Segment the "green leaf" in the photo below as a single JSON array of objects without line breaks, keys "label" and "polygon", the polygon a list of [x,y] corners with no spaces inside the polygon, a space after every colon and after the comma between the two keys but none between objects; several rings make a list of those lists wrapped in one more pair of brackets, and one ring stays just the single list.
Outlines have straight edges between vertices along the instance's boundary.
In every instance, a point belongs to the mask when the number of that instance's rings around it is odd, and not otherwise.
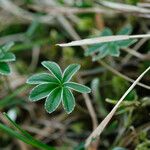
[{"label": "green leaf", "polygon": [[88,56],[94,53],[99,51],[99,48],[104,44],[102,43],[98,44],[96,44],[92,46],[91,46],[85,51],[84,55],[87,56]]},{"label": "green leaf", "polygon": [[60,81],[62,80],[62,72],[59,66],[57,66],[59,65],[54,62],[48,61],[43,61],[42,64],[44,67],[48,69],[51,73],[52,74]]},{"label": "green leaf", "polygon": [[70,80],[75,73],[80,69],[80,65],[76,64],[72,64],[70,65],[64,70],[63,77],[63,82],[65,82],[70,81]]},{"label": "green leaf", "polygon": [[[108,55],[118,57],[120,54],[120,48],[124,48],[128,47],[136,42],[137,40],[130,39],[128,40],[124,40],[113,42],[108,42],[96,44],[88,48],[85,52],[85,56],[87,56],[91,55],[95,53],[97,55],[95,56],[94,56],[92,60],[95,61],[103,58],[107,56]],[[121,29],[118,33],[118,35],[126,35],[131,34],[132,30],[132,26],[128,24],[129,25],[127,25]],[[100,36],[109,36],[113,35],[111,30],[109,28],[105,28],[101,33]]]},{"label": "green leaf", "polygon": [[62,102],[64,108],[68,114],[72,112],[75,106],[75,99],[70,89],[72,89],[82,93],[88,93],[92,90],[86,86],[72,82],[69,82],[74,74],[79,70],[80,66],[81,65],[76,64],[72,64],[67,67],[64,71],[63,76],[60,68],[56,63],[48,61],[43,61],[42,64],[45,67],[50,71],[52,75],[51,75],[47,73],[42,73],[36,74],[30,77],[27,81],[27,83],[32,84],[39,84],[31,90],[30,95],[29,97],[31,101],[36,101],[46,98],[45,104],[45,108],[48,113],[51,113],[56,110],[56,109],[59,105],[61,101]]},{"label": "green leaf", "polygon": [[[101,50],[102,49],[106,48],[107,44],[103,43],[99,43],[101,44],[96,44],[92,46],[89,47],[85,52],[85,56],[88,56]],[[111,30],[109,28],[106,28],[101,32],[100,36],[109,36],[113,34]]]},{"label": "green leaf", "polygon": [[16,59],[15,55],[14,54],[9,52],[10,53],[6,53],[3,55],[4,56],[0,58],[0,62],[6,62],[15,61]]},{"label": "green leaf", "polygon": [[49,74],[47,73],[38,73],[40,74],[36,74],[32,76],[29,78],[28,79],[26,83],[31,84],[35,84],[50,83],[57,83],[58,85],[58,80]]},{"label": "green leaf", "polygon": [[112,29],[106,28],[101,32],[100,36],[109,36],[113,35],[112,31],[110,30]]},{"label": "green leaf", "polygon": [[41,142],[41,141],[36,139],[33,137],[27,132],[23,129],[17,124],[12,120],[11,119],[7,114],[4,114],[4,115],[9,122],[14,128],[12,129],[9,127],[0,123],[0,129],[3,133],[4,132],[13,138],[13,139],[16,138],[24,142],[25,143],[30,145],[36,148],[43,150],[55,150],[55,148],[47,145],[46,144]]},{"label": "green leaf", "polygon": [[48,96],[51,91],[58,86],[56,85],[58,84],[51,83],[47,83],[49,84],[41,84],[32,89],[30,94],[29,99],[32,101],[37,101],[42,99]]},{"label": "green leaf", "polygon": [[64,84],[65,86],[71,89],[81,93],[90,93],[91,91],[92,90],[88,87],[84,85],[73,82],[68,82]]},{"label": "green leaf", "polygon": [[62,88],[58,87],[59,88],[54,89],[47,98],[45,104],[45,108],[48,113],[51,113],[56,110],[62,100],[63,91]]},{"label": "green leaf", "polygon": [[63,105],[65,110],[68,114],[72,112],[74,110],[75,104],[75,99],[71,91],[67,88],[63,88]]},{"label": "green leaf", "polygon": [[[124,48],[124,47],[128,47],[133,44],[138,40],[134,39],[134,40],[131,39],[127,40],[123,40],[115,42],[121,47]],[[132,29],[133,30],[131,25],[129,24],[125,26],[118,32],[118,35],[128,35],[132,33]]]},{"label": "green leaf", "polygon": [[9,75],[10,73],[11,72],[8,64],[4,62],[0,62],[0,74],[5,75]]},{"label": "green leaf", "polygon": [[130,40],[123,40],[115,42],[122,48],[124,48],[128,47],[138,41],[136,40],[138,39],[131,40],[133,39],[128,39]]},{"label": "green leaf", "polygon": [[114,43],[115,44],[111,44],[110,47],[109,51],[111,56],[119,57],[120,53],[118,45]]},{"label": "green leaf", "polygon": [[10,49],[14,44],[14,42],[10,42],[6,43],[3,47],[2,45],[2,49],[5,53],[6,52],[9,50],[10,50]]},{"label": "green leaf", "polygon": [[6,53],[9,49],[10,51],[10,49],[14,44],[14,42],[10,41],[12,42],[9,42],[2,46],[2,48]]},{"label": "green leaf", "polygon": [[100,53],[92,58],[92,61],[96,61],[103,58],[109,54],[109,50],[108,45],[106,49],[101,48],[103,49],[100,49]]},{"label": "green leaf", "polygon": [[121,35],[128,35],[132,33],[132,29],[133,30],[131,25],[129,24],[120,29],[120,31],[116,34]]}]

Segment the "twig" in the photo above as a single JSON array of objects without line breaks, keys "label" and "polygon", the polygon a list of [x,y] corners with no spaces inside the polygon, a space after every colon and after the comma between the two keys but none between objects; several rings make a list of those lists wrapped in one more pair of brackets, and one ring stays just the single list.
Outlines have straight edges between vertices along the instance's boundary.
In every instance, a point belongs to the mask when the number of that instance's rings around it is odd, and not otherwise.
[{"label": "twig", "polygon": [[36,44],[33,48],[32,53],[32,58],[31,63],[29,69],[32,71],[35,69],[38,63],[40,52],[40,47],[37,45]]},{"label": "twig", "polygon": [[[92,105],[90,98],[88,94],[83,94],[83,96],[85,100],[85,102],[89,111],[89,113],[90,113],[93,124],[93,129],[95,129],[97,127],[98,123],[97,119],[96,114]],[[79,83],[83,84],[83,82],[80,76],[78,79]]]},{"label": "twig", "polygon": [[130,12],[145,13],[150,13],[150,10],[145,8],[143,8],[136,6],[126,4],[113,2],[107,1],[100,1],[99,3],[105,6],[116,10],[120,10],[126,12]]},{"label": "twig", "polygon": [[26,39],[25,34],[23,33],[16,33],[18,34],[9,35],[1,37],[0,38],[0,43],[1,45],[6,43],[10,41],[15,41],[13,42],[18,41],[16,42],[21,41],[25,41]]},{"label": "twig", "polygon": [[[141,39],[133,48],[134,51],[136,51],[149,39],[145,38],[143,39]],[[132,55],[128,54],[122,61],[124,63],[128,62],[130,59]],[[149,33],[149,32],[148,31],[148,33]]]},{"label": "twig", "polygon": [[150,9],[150,3],[138,3],[137,5],[141,7],[147,7],[148,8],[149,7]]},{"label": "twig", "polygon": [[150,67],[148,67],[134,82],[124,94],[120,99],[113,109],[111,111],[100,124],[91,134],[87,139],[85,145],[85,147],[88,147],[92,141],[92,139],[96,139],[103,131],[113,116],[120,105],[124,99],[129,93],[136,85],[140,80],[150,69]]},{"label": "twig", "polygon": [[[143,55],[140,53],[132,49],[128,48],[122,48],[122,50],[140,59],[141,60],[150,60],[150,58],[148,54],[147,55]],[[126,62],[127,62],[127,61],[126,60]]]},{"label": "twig", "polygon": [[[99,60],[101,61],[98,61],[100,64],[109,70],[113,73],[124,79],[133,83],[136,82],[134,80],[126,76],[113,68],[105,63],[106,62]],[[150,86],[146,85],[142,83],[137,83],[137,85],[138,85],[149,90],[150,90]]]},{"label": "twig", "polygon": [[42,23],[46,23],[51,24],[52,19],[54,19],[54,16],[47,15],[43,16],[38,16],[38,17],[34,14],[23,9],[19,7],[9,0],[0,0],[0,7],[16,16],[17,16],[23,19],[30,21],[37,20]]}]

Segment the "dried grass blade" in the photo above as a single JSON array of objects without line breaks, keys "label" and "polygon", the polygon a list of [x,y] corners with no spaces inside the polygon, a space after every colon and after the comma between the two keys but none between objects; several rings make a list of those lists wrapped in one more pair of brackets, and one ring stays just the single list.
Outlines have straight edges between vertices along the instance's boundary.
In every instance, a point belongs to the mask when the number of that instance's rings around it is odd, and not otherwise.
[{"label": "dried grass blade", "polygon": [[103,131],[111,119],[115,113],[117,109],[121,103],[124,99],[129,93],[136,85],[145,74],[150,70],[150,65],[135,81],[124,94],[117,103],[111,111],[99,125],[91,134],[87,139],[85,145],[85,147],[88,147],[92,141],[94,139],[98,137]]}]

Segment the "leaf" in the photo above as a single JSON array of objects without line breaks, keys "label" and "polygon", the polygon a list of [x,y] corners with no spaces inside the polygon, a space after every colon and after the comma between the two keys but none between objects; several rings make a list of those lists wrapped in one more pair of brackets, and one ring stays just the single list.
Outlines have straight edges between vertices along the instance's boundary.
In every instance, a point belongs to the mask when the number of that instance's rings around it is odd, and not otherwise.
[{"label": "leaf", "polygon": [[30,93],[29,99],[32,101],[37,101],[42,99],[48,96],[51,91],[57,87],[57,84],[51,83],[47,83],[49,84],[41,84],[32,89]]},{"label": "leaf", "polygon": [[81,84],[80,84],[73,82],[68,82],[64,84],[65,86],[71,89],[81,93],[90,93],[91,91],[92,90],[88,87]]},{"label": "leaf", "polygon": [[0,62],[0,74],[5,75],[9,75],[10,73],[11,72],[8,64],[4,62]]},{"label": "leaf", "polygon": [[0,62],[6,62],[15,61],[16,59],[15,55],[14,54],[9,52],[9,53],[4,54],[3,57],[0,58]]},{"label": "leaf", "polygon": [[64,108],[68,114],[72,112],[74,110],[75,104],[75,99],[71,91],[67,88],[63,88],[63,104]]},{"label": "leaf", "polygon": [[122,48],[124,48],[128,47],[138,41],[137,40],[137,39],[132,40],[134,39],[131,39],[127,40],[123,40],[115,42]]},{"label": "leaf", "polygon": [[92,59],[92,61],[96,61],[103,58],[109,54],[109,48],[108,47],[105,49],[101,49],[98,55],[94,56]]},{"label": "leaf", "polygon": [[100,44],[96,44],[92,46],[91,46],[85,51],[84,55],[87,56],[88,56],[94,53],[99,51],[99,49],[103,44],[101,42]]},{"label": "leaf", "polygon": [[133,29],[131,25],[129,24],[120,29],[118,33],[116,34],[119,35],[127,35],[131,34]]},{"label": "leaf", "polygon": [[[89,47],[85,52],[85,56],[88,56],[94,53],[99,51],[100,49],[98,48],[103,47],[105,48],[107,44],[103,43],[98,43],[100,44],[96,44]],[[101,32],[100,36],[107,36],[112,35],[112,31],[108,28],[106,28]]]},{"label": "leaf", "polygon": [[119,48],[117,44],[114,43],[110,45],[109,54],[109,55],[117,57],[119,57],[120,53]]},{"label": "leaf", "polygon": [[74,74],[80,69],[80,65],[76,64],[72,64],[70,65],[65,69],[63,75],[59,66],[54,62],[47,61],[43,61],[42,64],[45,67],[53,74],[51,75],[47,73],[42,73],[36,74],[30,77],[27,81],[28,84],[39,84],[31,90],[30,95],[29,97],[31,101],[37,101],[43,98],[46,98],[45,104],[45,108],[48,113],[51,113],[56,110],[56,109],[62,101],[63,105],[63,106],[65,110],[68,114],[72,112],[75,106],[75,99],[70,89],[72,89],[82,93],[88,93],[91,91],[90,88],[87,87],[83,85],[72,82],[69,82]]},{"label": "leaf", "polygon": [[[88,49],[86,53],[88,54],[86,55],[91,55],[97,52],[104,51],[108,48],[108,44],[104,43],[102,45],[102,43],[98,45],[100,46],[96,49],[93,49],[93,52],[92,49],[89,49],[89,52]],[[94,47],[94,46],[93,45],[93,47]]]},{"label": "leaf", "polygon": [[45,104],[45,108],[48,113],[51,113],[56,110],[60,103],[62,99],[62,96],[63,92],[62,88],[58,87],[59,88],[54,89],[47,98]]},{"label": "leaf", "polygon": [[1,122],[0,125],[0,129],[1,131],[6,133],[14,139],[15,138],[16,138],[27,144],[28,144],[36,148],[43,150],[55,150],[55,148],[51,146],[46,145],[46,144],[41,142],[41,141],[36,139],[33,137],[27,132],[23,129],[17,124],[12,120],[11,119],[5,112],[4,115],[9,122],[14,128],[13,129],[7,126],[2,124]]},{"label": "leaf", "polygon": [[62,72],[59,66],[57,66],[59,65],[54,62],[48,61],[43,61],[42,64],[44,67],[48,69],[51,73],[52,74],[60,81],[62,80]]},{"label": "leaf", "polygon": [[70,81],[70,80],[75,73],[80,69],[80,65],[76,64],[72,64],[70,65],[64,70],[63,77],[63,82],[65,82]]},{"label": "leaf", "polygon": [[112,31],[110,30],[112,29],[106,28],[101,32],[100,36],[109,36],[113,35]]},{"label": "leaf", "polygon": [[[128,47],[133,44],[138,40],[134,39],[136,40],[130,39],[129,40],[125,40],[117,41],[117,43],[120,47],[125,48],[123,47]],[[116,34],[121,35],[128,35],[132,33],[132,29],[133,30],[131,25],[129,24],[125,26]]]},{"label": "leaf", "polygon": [[58,80],[49,74],[47,73],[38,73],[40,74],[36,74],[32,76],[29,78],[28,79],[26,83],[31,84],[35,84],[50,83],[58,83]]},{"label": "leaf", "polygon": [[[92,46],[88,49],[87,50],[85,53],[85,56],[88,56],[93,54],[97,52],[99,52],[99,54],[93,58],[93,61],[95,61],[103,58],[108,55],[115,56],[119,56],[120,54],[119,47],[117,46],[119,43],[120,42],[120,44],[124,44],[122,43],[119,41],[116,42],[102,43],[94,45],[95,46]],[[112,31],[108,28],[106,28],[101,32],[101,36],[110,36],[112,35]],[[125,33],[129,33],[128,31],[129,27],[123,28],[120,33],[124,34]]]},{"label": "leaf", "polygon": [[9,50],[10,50],[10,49],[14,44],[14,42],[10,42],[6,43],[3,47],[2,45],[2,49],[5,53],[6,52]]}]

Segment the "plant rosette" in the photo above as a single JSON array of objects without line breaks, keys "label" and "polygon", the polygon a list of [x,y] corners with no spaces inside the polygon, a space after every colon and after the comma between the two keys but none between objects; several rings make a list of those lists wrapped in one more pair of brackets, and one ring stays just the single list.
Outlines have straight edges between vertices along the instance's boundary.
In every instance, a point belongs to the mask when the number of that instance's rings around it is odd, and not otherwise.
[{"label": "plant rosette", "polygon": [[92,90],[88,87],[84,85],[73,82],[70,81],[75,73],[80,69],[80,65],[76,64],[72,64],[67,67],[62,74],[62,71],[57,63],[49,61],[43,61],[42,64],[50,73],[42,73],[36,74],[30,77],[27,81],[28,84],[33,84],[37,85],[31,91],[29,97],[30,101],[36,102],[44,98],[46,98],[45,104],[45,108],[48,113],[52,113],[53,112],[57,109],[61,102],[62,102],[63,106],[65,110],[68,114],[72,112],[74,110],[75,104],[75,100],[72,90],[74,90],[81,93],[90,93],[91,91]]}]

